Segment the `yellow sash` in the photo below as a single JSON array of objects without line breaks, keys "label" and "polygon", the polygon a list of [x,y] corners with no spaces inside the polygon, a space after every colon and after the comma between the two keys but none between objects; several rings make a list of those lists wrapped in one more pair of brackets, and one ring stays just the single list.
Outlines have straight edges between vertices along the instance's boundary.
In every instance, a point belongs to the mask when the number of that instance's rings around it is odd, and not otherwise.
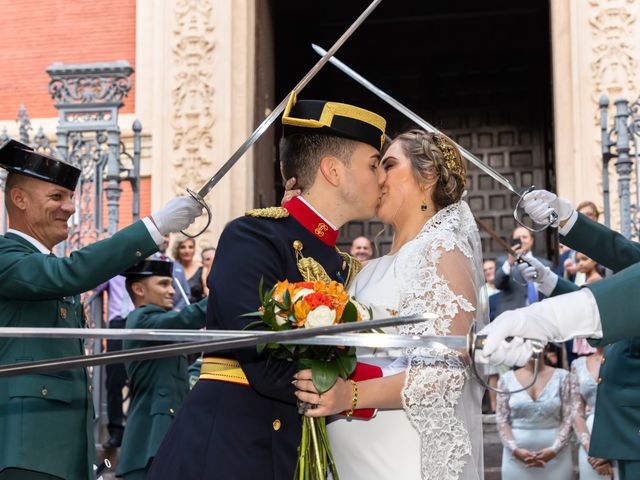
[{"label": "yellow sash", "polygon": [[237,360],[217,357],[204,357],[199,380],[216,380],[240,384],[249,386],[248,380],[241,368]]}]

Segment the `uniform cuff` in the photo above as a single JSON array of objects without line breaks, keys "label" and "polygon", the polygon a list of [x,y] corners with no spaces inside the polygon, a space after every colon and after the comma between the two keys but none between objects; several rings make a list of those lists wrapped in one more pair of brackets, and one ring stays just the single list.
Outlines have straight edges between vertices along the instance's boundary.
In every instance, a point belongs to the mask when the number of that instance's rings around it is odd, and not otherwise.
[{"label": "uniform cuff", "polygon": [[575,224],[578,218],[578,212],[574,209],[571,215],[567,221],[564,226],[560,227],[558,230],[559,234],[563,236],[566,236]]},{"label": "uniform cuff", "polygon": [[156,226],[153,222],[150,217],[144,217],[142,220],[154,242],[159,246],[163,243],[164,239],[162,235]]}]

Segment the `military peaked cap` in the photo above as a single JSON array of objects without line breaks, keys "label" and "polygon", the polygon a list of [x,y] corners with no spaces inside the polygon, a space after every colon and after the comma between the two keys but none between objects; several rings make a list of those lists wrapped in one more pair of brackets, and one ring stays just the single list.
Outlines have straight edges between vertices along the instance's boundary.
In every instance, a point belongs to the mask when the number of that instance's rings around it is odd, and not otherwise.
[{"label": "military peaked cap", "polygon": [[296,133],[333,135],[358,141],[368,144],[379,150],[383,147],[385,136],[386,122],[384,118],[370,111],[347,104],[320,100],[304,100],[296,101],[296,94],[292,92],[282,117],[283,133],[285,137]]},{"label": "military peaked cap", "polygon": [[69,164],[51,156],[36,151],[30,147],[15,140],[11,139],[0,148],[0,166],[11,172],[28,176],[59,185],[69,190],[74,191],[81,172],[81,170]]},{"label": "military peaked cap", "polygon": [[173,275],[173,262],[171,261],[150,259],[142,261],[126,270],[122,275],[123,275],[129,278],[157,276],[172,277]]}]

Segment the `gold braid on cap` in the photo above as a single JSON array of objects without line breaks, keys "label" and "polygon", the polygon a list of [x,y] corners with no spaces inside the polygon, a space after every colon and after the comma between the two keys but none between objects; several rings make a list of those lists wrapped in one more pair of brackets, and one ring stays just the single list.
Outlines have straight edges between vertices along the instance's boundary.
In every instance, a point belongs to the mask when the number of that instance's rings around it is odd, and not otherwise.
[{"label": "gold braid on cap", "polygon": [[439,149],[442,153],[445,160],[445,166],[447,169],[456,173],[461,177],[463,185],[467,182],[461,166],[457,155],[456,154],[454,147],[450,145],[445,141],[443,137],[436,135],[434,135],[435,144]]}]

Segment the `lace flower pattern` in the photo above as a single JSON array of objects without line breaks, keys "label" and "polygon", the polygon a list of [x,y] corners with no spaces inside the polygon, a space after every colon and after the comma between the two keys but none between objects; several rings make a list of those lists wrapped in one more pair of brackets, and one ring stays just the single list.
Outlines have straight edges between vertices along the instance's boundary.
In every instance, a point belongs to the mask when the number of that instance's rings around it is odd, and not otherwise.
[{"label": "lace flower pattern", "polygon": [[[408,362],[402,394],[403,407],[410,421],[421,437],[422,478],[426,480],[458,480],[471,456],[471,441],[465,424],[456,414],[456,407],[469,377],[467,361],[461,353],[451,349],[419,348],[406,351]],[[401,290],[399,315],[410,315],[427,311],[438,315],[437,319],[399,327],[400,333],[419,335],[448,335],[453,318],[463,312],[474,312],[474,300],[458,295],[450,288],[448,280],[443,278],[440,260],[446,252],[458,251],[456,256],[471,265],[474,260],[474,255],[481,251],[476,224],[466,203],[458,202],[439,211],[428,222],[411,244],[411,248],[404,248],[398,262]]]}]

